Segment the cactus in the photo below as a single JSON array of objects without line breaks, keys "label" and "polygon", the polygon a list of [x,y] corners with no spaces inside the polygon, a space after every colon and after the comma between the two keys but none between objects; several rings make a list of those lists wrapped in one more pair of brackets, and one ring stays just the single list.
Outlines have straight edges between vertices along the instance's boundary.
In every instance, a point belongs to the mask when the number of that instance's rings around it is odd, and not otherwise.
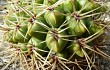
[{"label": "cactus", "polygon": [[[89,0],[18,0],[11,0],[13,1],[8,1],[7,8],[6,12],[7,10],[6,16],[4,13],[4,24],[11,29],[5,31],[4,38],[4,40],[10,43],[16,47],[13,48],[18,49],[20,49],[21,55],[23,55],[25,60],[27,60],[23,64],[23,61],[22,64],[27,65],[23,67],[25,68],[24,69],[34,70],[32,69],[58,70],[72,70],[72,68],[81,69],[85,68],[84,66],[85,66],[90,69],[92,65],[94,65],[94,62],[92,62],[91,56],[94,52],[107,58],[110,58],[110,56],[106,55],[100,51],[96,51],[95,49],[98,49],[98,47],[93,48],[96,45],[95,40],[101,36],[105,31],[105,26],[103,26],[97,22],[94,21],[93,17],[97,16],[101,16],[102,14],[106,13],[107,7],[105,6],[103,7],[99,4]],[[82,66],[83,62],[82,60],[86,60],[86,64]],[[88,44],[92,42],[92,46]],[[96,68],[93,66],[94,70]],[[4,29],[4,28],[5,27],[1,28]]]}]

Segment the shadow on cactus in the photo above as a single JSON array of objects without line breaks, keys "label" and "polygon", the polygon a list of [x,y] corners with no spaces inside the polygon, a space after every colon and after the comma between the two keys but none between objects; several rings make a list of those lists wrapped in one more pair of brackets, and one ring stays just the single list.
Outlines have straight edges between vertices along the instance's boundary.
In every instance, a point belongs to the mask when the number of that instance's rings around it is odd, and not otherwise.
[{"label": "shadow on cactus", "polygon": [[14,62],[15,63],[19,61],[19,62],[23,69],[28,70],[26,69],[33,70],[35,69],[40,70],[75,70],[81,70],[85,69],[90,70],[94,69],[98,70],[96,59],[95,59],[97,54],[100,55],[106,59],[110,59],[110,56],[100,50],[100,46],[101,45],[97,44],[101,42],[96,42],[104,33],[109,23],[107,22],[104,24],[99,21],[96,22],[97,19],[93,17],[100,17],[107,12],[107,8],[106,6],[102,6],[94,1],[84,0],[31,0],[33,1],[27,0],[21,0],[19,1],[7,1],[7,12],[4,16],[4,23],[6,27],[1,27],[1,30],[5,31],[3,40],[7,42],[8,42],[9,46],[11,43],[12,48],[14,48],[13,52],[16,53],[15,57],[7,65],[2,69],[6,69],[10,64]]}]

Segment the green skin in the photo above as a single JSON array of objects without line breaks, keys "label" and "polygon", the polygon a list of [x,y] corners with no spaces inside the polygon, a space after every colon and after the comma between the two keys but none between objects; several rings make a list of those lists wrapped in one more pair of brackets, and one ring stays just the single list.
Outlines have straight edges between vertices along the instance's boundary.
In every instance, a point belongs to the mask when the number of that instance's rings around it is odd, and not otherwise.
[{"label": "green skin", "polygon": [[84,55],[79,44],[77,42],[73,41],[72,43],[71,41],[71,46],[68,48],[69,52],[73,52],[71,53],[75,52],[75,54],[81,57],[84,57]]},{"label": "green skin", "polygon": [[9,20],[15,22],[13,21],[17,21],[15,17],[16,16],[11,15],[6,17],[6,21]]},{"label": "green skin", "polygon": [[[44,40],[46,35],[46,34],[36,32],[36,31],[40,31],[43,32],[41,31],[46,32],[47,30],[45,28],[40,25],[36,23],[28,23],[28,33],[29,35],[37,38],[38,39]],[[39,18],[37,18],[35,19],[45,24],[47,24],[42,14]],[[36,12],[39,13],[39,11]]]},{"label": "green skin", "polygon": [[[63,13],[62,9],[60,8],[62,7],[58,7],[53,10],[55,11],[51,11],[49,10],[45,13],[44,17],[46,20],[49,26],[52,26],[57,28],[58,27],[62,24],[64,20],[64,16],[60,14],[57,13]],[[60,19],[59,20],[59,18],[60,18]]]},{"label": "green skin", "polygon": [[62,4],[64,12],[67,13],[72,13],[73,11],[73,6],[71,0],[67,0]]},{"label": "green skin", "polygon": [[37,31],[41,31],[45,32],[47,30],[43,28],[43,27],[36,23],[33,24],[29,23],[28,25],[28,29],[30,29],[28,33],[29,35],[34,37],[38,39],[44,40],[46,35],[47,34],[44,34],[36,32]]},{"label": "green skin", "polygon": [[12,24],[8,21],[16,22],[17,21],[14,15],[7,15],[4,20],[4,23],[9,26]]},{"label": "green skin", "polygon": [[[20,28],[16,30],[14,30],[13,39],[14,41],[16,41],[16,42],[20,42],[20,43],[27,43],[29,40],[30,39],[30,36],[27,34],[27,36],[26,36],[26,33],[27,33],[27,25],[24,25],[24,26],[20,26]],[[24,37],[26,37],[25,39]],[[19,32],[21,32],[19,33]],[[22,33],[20,34],[20,33]],[[21,34],[23,34],[21,35]],[[23,36],[24,36],[24,37]]]},{"label": "green skin", "polygon": [[[40,42],[42,42],[43,41],[36,38],[32,37],[29,41],[28,43],[31,45],[34,45],[36,48],[47,51],[48,49],[45,43],[42,43]],[[42,55],[42,56],[46,54],[46,52],[41,52],[43,51],[36,50],[36,52]],[[42,44],[38,44],[40,43],[41,43]]]},{"label": "green skin", "polygon": [[23,7],[26,7],[24,6],[28,5],[26,1],[28,0],[20,0],[19,5]]},{"label": "green skin", "polygon": [[30,16],[28,15],[23,11],[19,12],[17,12],[16,15],[20,17],[30,18]]},{"label": "green skin", "polygon": [[18,43],[14,41],[13,38],[13,31],[12,30],[8,32],[8,35],[7,33],[5,40],[6,38],[6,41],[13,43]]},{"label": "green skin", "polygon": [[51,5],[57,2],[59,0],[44,0],[43,4],[51,6],[49,5]]},{"label": "green skin", "polygon": [[[20,6],[25,7],[28,5],[31,5],[29,4],[33,5],[31,2],[28,2],[27,4],[27,0],[20,0],[20,4],[19,2]],[[42,4],[43,4],[44,0],[35,0],[35,2],[31,0],[30,1],[34,2],[34,5]]]},{"label": "green skin", "polygon": [[[79,10],[85,6],[86,6],[85,9],[82,12],[87,12],[92,10],[95,9],[95,5],[94,2],[90,2],[89,0],[77,0],[77,5],[79,7]],[[87,6],[86,5],[87,5]]]},{"label": "green skin", "polygon": [[[31,17],[26,14],[24,11],[18,12],[15,13],[13,12],[13,13],[6,16],[5,18],[7,19],[5,19],[5,24],[7,24],[9,26],[12,24],[9,21],[15,22],[15,23],[18,22],[16,16],[18,17],[24,17],[26,19],[27,18],[27,19]],[[21,20],[21,19],[18,19],[18,20]],[[24,19],[22,19],[23,21]],[[17,15],[15,16],[15,15]],[[8,20],[10,20],[8,21]]]},{"label": "green skin", "polygon": [[86,31],[85,27],[81,24],[81,22],[84,23],[84,21],[82,20],[78,21],[78,22],[77,24],[77,20],[76,20],[73,18],[69,20],[71,21],[68,26],[70,27],[69,30],[69,34],[73,35],[77,37],[81,36],[82,34],[86,32]]},{"label": "green skin", "polygon": [[96,8],[101,7],[94,12],[98,12],[96,13],[100,12],[106,12],[108,8],[106,6],[102,6],[98,4],[94,3],[94,8]]},{"label": "green skin", "polygon": [[[67,41],[63,40],[60,38],[59,38],[56,40],[53,35],[52,33],[51,35],[51,31],[49,31],[46,37],[46,43],[49,49],[53,48],[52,49],[53,51],[59,53],[57,52],[61,52],[63,50],[67,43]],[[66,35],[66,32],[64,31],[60,33],[59,32],[58,37],[59,37],[63,35]]]},{"label": "green skin", "polygon": [[90,21],[90,19],[87,23],[88,29],[91,35],[92,34],[93,34],[97,32],[102,29],[102,30],[100,33],[101,34],[105,33],[104,32],[104,28],[103,30],[102,27],[103,26],[100,26],[95,23],[93,22],[95,21]]},{"label": "green skin", "polygon": [[[77,0],[77,3],[76,6],[78,6],[78,10],[80,10],[83,6],[86,6],[85,9],[82,12],[87,12],[97,8],[100,7],[101,5],[97,4],[91,1],[91,2],[89,0]],[[106,7],[102,7],[96,10],[96,12],[98,13],[98,12],[106,12],[107,11],[107,8]],[[88,5],[87,4],[88,4]],[[87,6],[86,5],[87,5]]]},{"label": "green skin", "polygon": [[64,52],[57,53],[58,56],[63,58],[67,58],[68,56],[68,52],[66,51],[62,51]]},{"label": "green skin", "polygon": [[38,4],[43,4],[44,0],[36,0]]},{"label": "green skin", "polygon": [[23,43],[18,43],[18,45],[17,46],[21,48],[22,51],[27,52],[28,52],[29,49],[27,48],[27,44]]}]

